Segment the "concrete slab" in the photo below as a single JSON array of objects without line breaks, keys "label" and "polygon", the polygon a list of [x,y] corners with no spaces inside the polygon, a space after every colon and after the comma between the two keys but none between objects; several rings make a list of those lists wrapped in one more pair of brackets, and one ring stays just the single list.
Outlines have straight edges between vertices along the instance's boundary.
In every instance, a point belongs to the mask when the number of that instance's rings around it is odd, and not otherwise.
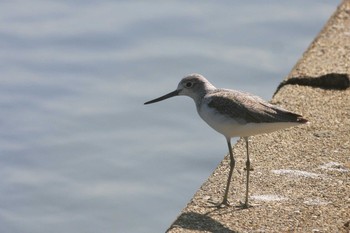
[{"label": "concrete slab", "polygon": [[[197,192],[168,230],[173,233],[178,232],[350,232],[350,93],[350,89],[346,85],[350,72],[350,0],[344,0],[323,29],[298,62],[273,98],[272,102],[295,112],[301,113],[309,120],[311,124],[257,136],[251,138],[250,149],[254,169],[251,173],[250,194],[250,202],[254,206],[248,209],[242,209],[236,206],[244,200],[245,184],[245,147],[242,139],[234,146],[234,153],[237,159],[236,167],[240,170],[241,175],[235,171],[229,199],[234,206],[218,209],[213,203],[220,201],[223,195],[227,177],[229,164],[229,157],[225,158],[213,173]],[[325,85],[306,84],[300,83],[301,79],[319,79],[324,75],[329,75]],[[333,88],[326,84],[339,74],[345,84],[345,88]],[[294,83],[287,83],[294,79]]]}]

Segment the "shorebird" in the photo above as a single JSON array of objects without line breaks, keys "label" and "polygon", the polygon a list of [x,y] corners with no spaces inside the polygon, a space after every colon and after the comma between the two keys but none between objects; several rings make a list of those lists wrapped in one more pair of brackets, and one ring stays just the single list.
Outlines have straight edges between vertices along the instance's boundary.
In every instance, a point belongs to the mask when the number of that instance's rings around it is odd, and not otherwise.
[{"label": "shorebird", "polygon": [[233,171],[235,166],[235,161],[232,150],[231,141],[231,137],[243,137],[246,143],[246,153],[247,157],[246,164],[246,183],[245,202],[241,204],[243,208],[248,208],[249,178],[250,171],[249,146],[249,136],[265,133],[269,133],[278,130],[306,123],[309,121],[300,115],[271,104],[265,101],[259,97],[245,92],[234,90],[217,88],[210,83],[206,78],[199,74],[190,74],[182,79],[178,85],[176,90],[160,97],[144,103],[149,104],[157,102],[176,96],[187,96],[193,99],[196,105],[197,112],[204,121],[215,130],[223,135],[226,139],[229,151],[230,159],[230,168],[222,202],[217,206],[229,206],[228,194]]}]

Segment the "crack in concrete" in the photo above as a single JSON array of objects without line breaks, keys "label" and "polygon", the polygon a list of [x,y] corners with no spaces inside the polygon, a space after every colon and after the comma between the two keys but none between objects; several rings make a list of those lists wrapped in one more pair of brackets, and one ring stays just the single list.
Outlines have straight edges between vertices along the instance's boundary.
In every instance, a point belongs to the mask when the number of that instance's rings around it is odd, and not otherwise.
[{"label": "crack in concrete", "polygon": [[279,85],[273,96],[284,86],[287,85],[298,85],[315,87],[330,90],[344,90],[350,87],[350,78],[348,74],[344,73],[330,73],[316,77],[305,76],[297,77],[293,77],[283,81]]}]

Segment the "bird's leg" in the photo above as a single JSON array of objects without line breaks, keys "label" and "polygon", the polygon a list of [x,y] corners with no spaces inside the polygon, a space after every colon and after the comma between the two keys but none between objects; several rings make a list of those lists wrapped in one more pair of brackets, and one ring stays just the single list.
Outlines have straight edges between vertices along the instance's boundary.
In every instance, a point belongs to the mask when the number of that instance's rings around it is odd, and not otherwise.
[{"label": "bird's leg", "polygon": [[222,206],[225,205],[225,206],[229,205],[228,200],[228,196],[229,188],[232,176],[233,171],[235,166],[235,158],[234,160],[231,144],[231,139],[229,138],[227,138],[227,142],[229,150],[230,158],[230,166],[229,175],[227,180],[227,184],[226,187],[225,192],[222,203],[218,206]]},{"label": "bird's leg", "polygon": [[250,166],[249,151],[249,142],[248,137],[244,137],[246,144],[246,151],[247,155],[246,166],[246,170],[247,174],[246,179],[246,187],[245,202],[242,207],[244,208],[248,208],[249,207],[248,202],[249,186],[249,182],[250,168],[251,170]]}]

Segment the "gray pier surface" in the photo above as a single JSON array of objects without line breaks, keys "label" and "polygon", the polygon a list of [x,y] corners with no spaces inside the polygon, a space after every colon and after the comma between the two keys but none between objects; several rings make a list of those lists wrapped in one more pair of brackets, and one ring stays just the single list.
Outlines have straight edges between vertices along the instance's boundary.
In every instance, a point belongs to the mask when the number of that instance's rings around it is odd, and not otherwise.
[{"label": "gray pier surface", "polygon": [[241,173],[234,171],[233,180],[229,195],[229,199],[233,206],[222,208],[216,208],[213,203],[221,200],[225,188],[229,165],[229,157],[225,158],[182,211],[167,231],[172,233],[179,232],[350,232],[350,90],[349,86],[350,64],[350,0],[345,0],[340,5],[325,26],[306,51],[287,77],[278,88],[271,102],[303,115],[309,120],[310,124],[292,128],[268,134],[251,137],[250,150],[254,171],[251,172],[250,187],[250,203],[254,206],[248,209],[242,209],[238,207],[240,201],[244,201],[245,185],[245,162],[246,158],[244,140],[239,140],[234,147],[234,153],[237,162],[236,167]]}]

